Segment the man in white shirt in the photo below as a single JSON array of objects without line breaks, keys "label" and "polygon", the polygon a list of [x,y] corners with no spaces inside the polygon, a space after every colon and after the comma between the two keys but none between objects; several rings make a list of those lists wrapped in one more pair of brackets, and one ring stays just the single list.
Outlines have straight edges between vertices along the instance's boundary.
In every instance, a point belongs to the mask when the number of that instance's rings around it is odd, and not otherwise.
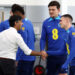
[{"label": "man in white shirt", "polygon": [[9,20],[9,23],[11,27],[9,29],[5,30],[4,31],[0,33],[0,75],[16,75],[16,69],[15,65],[16,53],[18,46],[23,50],[26,55],[27,55],[42,56],[44,60],[45,56],[46,58],[47,56],[46,52],[43,51],[39,52],[33,51],[27,47],[27,46],[24,42],[21,36],[17,31],[20,30],[21,26],[23,23],[22,22],[22,18],[20,16],[14,15],[15,16],[11,16]]}]

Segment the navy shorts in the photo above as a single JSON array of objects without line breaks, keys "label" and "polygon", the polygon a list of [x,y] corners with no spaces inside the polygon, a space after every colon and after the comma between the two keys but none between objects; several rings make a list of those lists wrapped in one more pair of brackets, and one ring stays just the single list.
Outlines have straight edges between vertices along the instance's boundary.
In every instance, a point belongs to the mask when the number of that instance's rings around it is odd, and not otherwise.
[{"label": "navy shorts", "polygon": [[67,70],[61,70],[61,66],[63,65],[67,58],[67,55],[63,55],[65,56],[48,56],[47,61],[47,75],[55,75],[61,73],[67,73]]}]

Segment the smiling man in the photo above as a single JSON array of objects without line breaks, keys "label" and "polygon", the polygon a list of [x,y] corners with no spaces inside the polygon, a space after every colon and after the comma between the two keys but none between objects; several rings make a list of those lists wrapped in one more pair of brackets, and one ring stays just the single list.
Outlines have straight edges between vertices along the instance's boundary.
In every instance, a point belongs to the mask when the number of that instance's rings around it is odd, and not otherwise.
[{"label": "smiling man", "polygon": [[[48,6],[50,17],[43,22],[42,31],[40,42],[40,49],[43,50],[45,49],[46,40],[48,40],[48,47],[47,54],[48,52],[47,65],[47,75],[56,75],[56,73],[62,73],[60,70],[60,69],[62,65],[65,61],[67,57],[67,55],[66,50],[67,52],[66,47],[66,43],[64,43],[64,41],[62,37],[61,37],[64,33],[65,35],[65,30],[63,30],[63,29],[59,27],[59,24],[61,16],[59,15],[60,11],[60,6],[59,2],[55,1],[51,1]],[[55,52],[59,51],[62,53],[57,53],[55,56],[55,53],[50,53],[52,51],[54,52],[57,51]],[[63,71],[64,73],[67,71]]]},{"label": "smiling man", "polygon": [[[68,52],[68,54],[69,54],[67,59],[65,63],[63,64],[62,69],[62,70],[67,69],[68,69],[68,65],[71,64],[72,64],[71,61],[74,61],[75,53],[75,28],[73,26],[72,28],[72,23],[73,19],[71,15],[70,14],[66,14],[62,16],[60,22],[61,28],[65,29],[66,31],[66,35],[65,40]],[[74,73],[70,73],[70,75],[74,75]],[[59,75],[65,75],[63,73]],[[73,63],[73,64],[74,64],[75,63]],[[66,75],[67,75],[67,74],[66,73]]]}]

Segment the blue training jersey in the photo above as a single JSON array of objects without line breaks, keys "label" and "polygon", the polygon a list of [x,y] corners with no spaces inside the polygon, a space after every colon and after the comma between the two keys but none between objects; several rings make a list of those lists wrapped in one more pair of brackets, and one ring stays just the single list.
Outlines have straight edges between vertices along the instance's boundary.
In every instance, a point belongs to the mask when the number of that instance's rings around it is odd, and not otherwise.
[{"label": "blue training jersey", "polygon": [[9,21],[7,20],[0,23],[0,32],[1,32],[9,28],[10,26],[9,25]]},{"label": "blue training jersey", "polygon": [[[35,42],[35,36],[32,23],[27,19],[25,19],[21,22],[23,22],[23,24],[20,31],[19,32],[23,38],[25,42],[30,49],[35,50],[34,44]],[[17,62],[19,60],[30,61],[34,61],[35,60],[35,56],[29,56],[25,55],[23,51],[19,48],[18,49],[16,57]]]},{"label": "blue training jersey", "polygon": [[63,64],[62,69],[64,69],[68,68],[68,64],[71,62],[72,63],[70,64],[75,64],[75,62],[73,63],[72,62],[75,56],[75,28],[73,27],[72,27],[68,29],[67,32],[67,37],[65,39],[68,51],[68,55],[69,54],[67,59],[65,63]]},{"label": "blue training jersey", "polygon": [[[43,23],[43,27],[42,27],[42,34],[41,34],[41,39],[40,39],[40,48],[41,50],[44,50],[45,47],[46,39],[48,40],[48,51],[47,51],[48,55],[53,55],[54,56],[55,55],[56,56],[56,55],[64,55],[67,54],[67,50],[66,50],[66,44],[64,41],[63,37],[65,33],[65,30],[64,29],[60,28],[59,23],[60,22],[60,18],[62,18],[59,16],[55,18],[54,19],[50,17],[50,18],[47,19],[44,21],[44,23]],[[52,53],[56,51],[60,51],[56,53]],[[52,51],[52,52],[51,51]],[[51,52],[51,53],[50,53]]]}]

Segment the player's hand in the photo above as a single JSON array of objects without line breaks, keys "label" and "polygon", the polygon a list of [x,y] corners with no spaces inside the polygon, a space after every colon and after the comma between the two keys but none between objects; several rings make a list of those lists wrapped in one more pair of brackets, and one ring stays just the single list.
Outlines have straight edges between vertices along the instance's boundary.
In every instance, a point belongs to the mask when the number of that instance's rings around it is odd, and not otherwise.
[{"label": "player's hand", "polygon": [[41,51],[41,56],[43,60],[47,60],[45,59],[49,56],[48,55],[45,51]]}]

